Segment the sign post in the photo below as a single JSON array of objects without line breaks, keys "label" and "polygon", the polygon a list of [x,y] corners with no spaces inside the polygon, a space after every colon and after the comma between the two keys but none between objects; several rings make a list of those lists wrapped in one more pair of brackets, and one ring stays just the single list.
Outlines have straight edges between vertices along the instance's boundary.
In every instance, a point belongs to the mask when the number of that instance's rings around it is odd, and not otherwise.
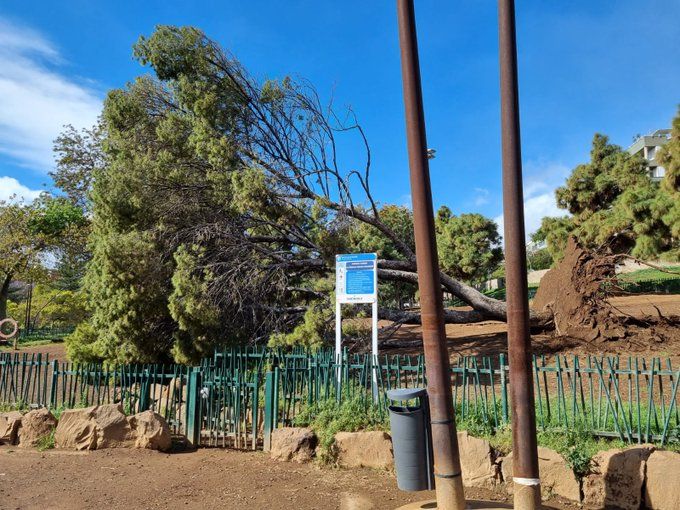
[{"label": "sign post", "polygon": [[[372,307],[372,383],[374,400],[378,398],[377,373],[378,351],[378,310],[377,287],[377,255],[373,253],[362,253],[358,254],[344,254],[336,255],[336,325],[335,348],[336,361],[339,366],[342,359],[342,327],[341,304],[353,304],[370,303]],[[338,383],[342,374],[338,370]]]}]

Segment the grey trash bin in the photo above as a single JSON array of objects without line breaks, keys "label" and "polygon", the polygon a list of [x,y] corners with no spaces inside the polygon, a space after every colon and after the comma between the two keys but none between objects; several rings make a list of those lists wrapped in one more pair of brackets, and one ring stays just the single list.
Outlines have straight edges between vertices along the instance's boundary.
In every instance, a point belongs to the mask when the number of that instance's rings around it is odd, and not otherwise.
[{"label": "grey trash bin", "polygon": [[429,410],[427,400],[427,392],[423,387],[412,389],[398,389],[386,391],[387,397],[392,401],[403,402],[418,399],[418,404],[413,406],[405,406],[393,405],[389,406],[390,422],[397,482],[399,489],[406,491],[432,490],[434,488],[429,417]]}]

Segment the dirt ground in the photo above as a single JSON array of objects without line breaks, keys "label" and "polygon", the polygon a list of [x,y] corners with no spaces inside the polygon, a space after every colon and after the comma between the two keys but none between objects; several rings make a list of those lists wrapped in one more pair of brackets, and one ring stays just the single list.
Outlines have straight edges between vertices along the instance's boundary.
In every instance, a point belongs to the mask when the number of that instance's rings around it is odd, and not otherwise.
[{"label": "dirt ground", "polygon": [[[0,509],[4,510],[155,509],[231,509],[303,510],[307,509],[378,510],[394,509],[402,504],[435,497],[432,492],[406,493],[397,490],[394,474],[368,469],[346,470],[320,467],[315,464],[295,464],[270,460],[266,453],[210,449],[203,449],[193,452],[166,454],[145,450],[114,449],[85,452],[50,450],[43,453],[30,449],[0,446]],[[502,491],[467,489],[466,496],[470,499],[481,499],[512,503]],[[578,505],[552,498],[547,508],[572,509]]]},{"label": "dirt ground", "polygon": [[[107,450],[88,452],[50,450],[43,452],[0,445],[0,509],[88,509],[92,508],[121,509],[139,508],[234,509],[336,509],[347,510],[390,509],[409,502],[433,497],[432,493],[403,493],[397,490],[394,474],[365,469],[343,470],[309,464],[301,465],[271,461],[265,453],[210,449],[169,454],[140,450]],[[446,329],[451,356],[495,354],[506,351],[505,324],[490,321],[466,325],[447,325]],[[621,314],[656,314],[656,307],[664,314],[680,314],[680,296],[655,296],[616,297],[612,301]],[[554,353],[558,352],[595,353],[599,347],[536,334],[532,339],[535,352]],[[411,347],[383,351],[389,353],[421,353],[419,326],[403,326],[393,338],[413,342]],[[666,356],[680,360],[680,330],[677,339],[665,344],[650,345],[643,356]],[[20,352],[50,353],[50,358],[66,360],[64,344],[55,343],[22,347]],[[467,489],[468,499],[482,499],[512,503],[502,490]],[[577,508],[575,504],[554,499],[548,502],[548,508]],[[626,346],[615,347],[623,354]]]},{"label": "dirt ground", "polygon": [[[470,324],[446,324],[446,330],[449,350],[452,360],[459,356],[476,355],[495,355],[507,351],[506,324],[494,320]],[[636,295],[611,298],[610,302],[620,314],[641,318],[647,315],[657,315],[657,310],[665,316],[672,315],[680,315],[680,295]],[[618,342],[610,342],[606,344],[590,344],[585,342],[562,338],[557,339],[545,334],[536,334],[532,336],[533,351],[537,354],[552,354],[563,352],[579,354],[626,353],[631,350],[631,346]],[[638,356],[680,357],[680,326],[676,336],[669,342],[633,347]],[[398,341],[412,341],[415,345],[383,351],[389,353],[416,354],[422,352],[422,347],[419,343],[420,325],[403,325],[393,337]],[[381,327],[389,325],[381,321]]]}]

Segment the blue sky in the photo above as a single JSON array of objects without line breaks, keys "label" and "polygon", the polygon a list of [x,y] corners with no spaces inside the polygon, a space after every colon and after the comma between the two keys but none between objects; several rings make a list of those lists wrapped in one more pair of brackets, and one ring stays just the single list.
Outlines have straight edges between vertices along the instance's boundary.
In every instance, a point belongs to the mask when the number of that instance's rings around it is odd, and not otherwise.
[{"label": "blue sky", "polygon": [[[377,199],[384,203],[409,204],[409,192],[395,7],[394,1],[275,1],[271,0],[182,2],[169,0],[147,2],[74,0],[64,2],[7,0],[0,7],[0,200],[16,192],[28,198],[51,184],[47,173],[53,166],[51,143],[63,125],[90,126],[95,120],[105,93],[147,71],[131,59],[131,46],[140,34],[149,34],[156,24],[194,24],[234,53],[257,78],[301,76],[312,81],[326,99],[332,94],[337,107],[352,106],[366,132],[372,149],[372,186]],[[544,215],[557,213],[552,192],[576,164],[587,161],[590,142],[595,131],[608,134],[614,142],[627,147],[634,135],[669,126],[680,102],[680,3],[676,0],[636,2],[626,0],[553,2],[524,0],[517,3],[521,112],[527,229],[533,231]],[[496,2],[479,0],[451,2],[420,0],[416,4],[429,147],[438,150],[431,166],[435,206],[446,204],[456,213],[475,211],[500,220],[500,152]]]}]

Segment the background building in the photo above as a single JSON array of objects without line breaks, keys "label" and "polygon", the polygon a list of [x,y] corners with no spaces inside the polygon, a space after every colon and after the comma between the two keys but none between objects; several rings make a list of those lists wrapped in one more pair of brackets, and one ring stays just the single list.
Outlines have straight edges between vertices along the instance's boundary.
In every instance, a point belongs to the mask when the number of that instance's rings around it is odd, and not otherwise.
[{"label": "background building", "polygon": [[639,136],[627,150],[631,155],[640,154],[648,161],[648,167],[650,178],[656,181],[661,180],[665,174],[665,168],[659,165],[657,161],[657,156],[659,149],[669,141],[671,136],[671,129],[659,129],[651,134],[643,136]]}]

